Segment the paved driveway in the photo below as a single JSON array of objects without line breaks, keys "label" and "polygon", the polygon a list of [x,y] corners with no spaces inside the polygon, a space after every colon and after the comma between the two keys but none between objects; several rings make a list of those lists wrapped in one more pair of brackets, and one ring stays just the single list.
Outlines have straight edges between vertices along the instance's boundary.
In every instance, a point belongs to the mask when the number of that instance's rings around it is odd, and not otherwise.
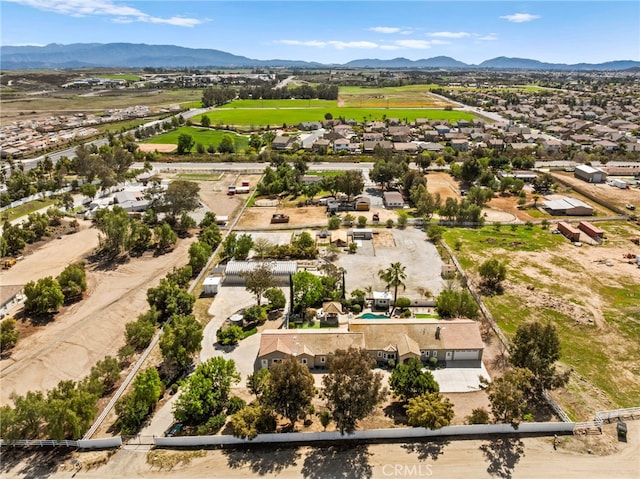
[{"label": "paved driveway", "polygon": [[482,376],[490,380],[490,376],[482,362],[480,367],[475,366],[465,367],[445,367],[447,368],[432,371],[433,375],[440,387],[440,392],[446,393],[461,392],[471,392],[480,390],[480,386],[479,377]]}]

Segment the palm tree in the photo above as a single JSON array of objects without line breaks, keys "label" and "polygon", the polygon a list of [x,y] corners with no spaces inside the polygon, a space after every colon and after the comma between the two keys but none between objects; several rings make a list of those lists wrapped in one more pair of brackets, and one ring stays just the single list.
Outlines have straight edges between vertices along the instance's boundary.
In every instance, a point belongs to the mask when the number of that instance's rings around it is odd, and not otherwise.
[{"label": "palm tree", "polygon": [[406,290],[406,286],[403,281],[406,280],[406,267],[397,261],[396,263],[391,263],[390,267],[384,270],[379,270],[378,275],[386,284],[386,288],[394,287],[394,303],[391,313],[392,315],[394,311],[397,297],[398,286],[402,286]]}]

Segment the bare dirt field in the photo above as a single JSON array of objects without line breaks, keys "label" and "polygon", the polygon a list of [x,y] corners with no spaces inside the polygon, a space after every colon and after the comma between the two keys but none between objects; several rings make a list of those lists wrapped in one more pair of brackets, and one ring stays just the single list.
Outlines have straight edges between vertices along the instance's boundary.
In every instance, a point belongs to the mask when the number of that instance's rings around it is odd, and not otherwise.
[{"label": "bare dirt field", "polygon": [[[512,221],[516,219],[521,222],[524,222],[536,219],[530,215],[527,211],[518,209],[518,203],[519,197],[514,195],[507,196],[503,196],[498,193],[490,200],[485,211],[495,211],[508,214],[512,219]],[[527,192],[527,203],[532,203],[533,200],[531,192]],[[497,219],[493,221],[502,221],[504,220]]]},{"label": "bare dirt field", "polygon": [[[227,174],[217,181],[195,181],[200,187],[199,195],[201,202],[218,216],[233,216],[238,209],[244,204],[247,199],[247,195],[235,195],[231,196],[227,195],[227,187],[237,181],[239,175],[233,174]],[[252,188],[255,187],[255,177],[249,180]]]},{"label": "bare dirt field", "polygon": [[591,184],[574,177],[573,173],[557,172],[553,172],[553,176],[572,186],[578,191],[582,190],[605,202],[613,205],[624,210],[627,203],[633,204],[640,209],[640,188],[633,187],[624,190],[607,184]]},{"label": "bare dirt field", "polygon": [[[326,226],[328,219],[326,212],[326,208],[321,206],[298,207],[287,208],[281,207],[253,207],[246,209],[238,224],[238,229],[249,229],[253,228],[268,229],[271,227],[281,227]],[[288,223],[271,225],[270,220],[275,213],[288,215],[290,219]]]},{"label": "bare dirt field", "polygon": [[175,151],[178,145],[172,144],[152,144],[138,143],[138,147],[141,152],[152,152],[167,153],[171,153]]},{"label": "bare dirt field", "polygon": [[23,260],[17,262],[11,269],[0,271],[0,285],[4,286],[13,285],[23,285],[30,281],[34,281],[47,276],[56,276],[68,265],[83,258],[97,247],[99,231],[91,226],[91,222],[78,219],[80,226],[80,231],[76,233],[62,236],[58,239],[52,239],[30,253],[26,253]]},{"label": "bare dirt field", "polygon": [[[34,329],[27,333],[29,341],[20,340],[9,358],[0,362],[2,385],[0,393],[0,404],[7,404],[12,391],[23,394],[30,390],[47,390],[53,387],[61,380],[78,380],[87,375],[93,365],[107,355],[115,356],[118,350],[124,343],[124,324],[133,320],[147,309],[146,292],[149,287],[156,285],[160,278],[175,265],[182,265],[187,262],[189,246],[196,238],[180,240],[177,246],[171,253],[156,257],[150,253],[139,258],[132,258],[123,264],[110,268],[103,268],[89,264],[87,275],[89,289],[84,299],[66,308],[47,324],[33,325],[29,322],[21,323],[21,327]],[[73,248],[59,240],[43,251],[46,257],[55,258]],[[23,268],[44,268],[37,262],[42,253],[38,252],[24,260]],[[62,269],[69,261],[58,264],[50,265],[51,270],[41,270],[43,275],[52,274],[55,269]]]},{"label": "bare dirt field", "polygon": [[[583,479],[598,479],[609,477],[636,479],[638,475],[640,421],[629,421],[629,442],[618,442],[615,437],[615,425],[606,425],[601,436],[560,436],[557,451],[553,446],[553,437],[493,436],[489,438],[443,439],[387,444],[347,444],[340,446],[329,444],[297,447],[269,446],[212,450],[179,451],[163,450],[151,451],[123,449],[114,454],[109,451],[74,453],[62,457],[15,453],[6,458],[2,470],[6,477],[96,478],[115,477],[144,478],[166,477],[185,478],[226,478],[267,477],[316,479],[335,478],[353,479],[426,477],[455,478],[462,477],[516,479],[555,477]],[[81,461],[82,469],[78,472],[73,460]]]},{"label": "bare dirt field", "polygon": [[449,173],[443,172],[430,172],[426,175],[427,183],[427,188],[430,193],[434,195],[439,193],[443,202],[450,197],[459,200],[461,199],[460,192],[460,188],[458,183]]}]

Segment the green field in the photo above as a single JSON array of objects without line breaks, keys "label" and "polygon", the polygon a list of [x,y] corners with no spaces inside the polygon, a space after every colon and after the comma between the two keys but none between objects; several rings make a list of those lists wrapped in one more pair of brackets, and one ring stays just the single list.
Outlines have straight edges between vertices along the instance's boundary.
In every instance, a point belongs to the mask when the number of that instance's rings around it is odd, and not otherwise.
[{"label": "green field", "polygon": [[[411,123],[418,118],[455,121],[460,120],[472,120],[475,116],[466,112],[440,110],[436,109],[380,108],[341,108],[336,106],[329,108],[276,108],[272,109],[262,108],[248,109],[250,108],[235,109],[229,108],[212,110],[206,114],[214,125],[230,125],[254,128],[267,126],[276,127],[283,125],[296,125],[302,122],[317,121],[323,121],[326,113],[330,113],[335,118],[352,119],[361,122],[378,120],[383,121],[387,118],[397,118]],[[196,116],[192,120],[197,123],[201,119]]]},{"label": "green field", "polygon": [[144,143],[155,144],[177,144],[179,135],[184,134],[191,135],[196,143],[200,143],[206,147],[210,145],[218,146],[224,135],[231,134],[234,138],[237,150],[245,150],[248,146],[248,137],[237,134],[233,132],[209,129],[193,127],[181,127],[173,131],[162,134],[144,141]]},{"label": "green field", "polygon": [[562,235],[553,235],[537,226],[529,230],[521,226],[514,232],[504,225],[498,232],[491,227],[476,229],[454,228],[445,232],[443,238],[452,248],[458,238],[462,246],[455,254],[465,270],[475,276],[482,261],[494,257],[507,262],[507,284],[504,293],[484,298],[485,304],[503,331],[511,337],[520,323],[531,320],[550,321],[558,328],[562,350],[561,361],[565,368],[572,368],[575,373],[566,389],[557,393],[561,403],[570,416],[579,420],[589,419],[595,410],[636,406],[640,397],[640,383],[637,379],[640,372],[640,282],[633,277],[637,270],[633,265],[629,265],[630,276],[607,272],[606,267],[590,259],[590,251],[616,258],[619,254],[616,249],[607,254],[607,244],[615,245],[626,244],[635,231],[631,225],[621,223],[597,223],[607,232],[608,242],[600,246],[583,246],[578,257]]}]

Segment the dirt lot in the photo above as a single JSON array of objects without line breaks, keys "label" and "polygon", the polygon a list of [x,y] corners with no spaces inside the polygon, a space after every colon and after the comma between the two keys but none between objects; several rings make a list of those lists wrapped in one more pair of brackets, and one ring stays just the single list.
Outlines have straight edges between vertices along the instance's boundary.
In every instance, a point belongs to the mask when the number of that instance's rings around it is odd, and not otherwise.
[{"label": "dirt lot", "polygon": [[138,147],[141,152],[151,152],[168,153],[172,153],[177,149],[177,145],[173,144],[152,144],[138,143]]},{"label": "dirt lot", "polygon": [[[42,325],[32,325],[26,321],[19,327],[27,330],[28,341],[20,340],[9,358],[0,362],[2,385],[0,393],[0,404],[7,404],[12,391],[22,394],[30,390],[46,390],[52,388],[61,380],[71,379],[77,380],[88,374],[92,366],[106,355],[116,356],[118,350],[124,343],[124,324],[133,320],[147,309],[146,292],[149,287],[155,285],[163,275],[175,265],[181,265],[187,262],[189,246],[195,238],[180,241],[173,252],[157,257],[150,253],[112,268],[101,268],[89,266],[87,274],[89,289],[85,299],[66,308],[50,323]],[[88,251],[89,240],[80,233],[77,238],[69,237],[69,244],[62,240],[54,241],[24,260],[15,270],[16,280],[25,279],[23,275],[34,268],[42,275],[56,274],[70,262],[80,257],[82,252]],[[67,260],[61,261],[59,256],[69,255]],[[84,235],[96,234],[93,229]]]},{"label": "dirt lot", "polygon": [[460,192],[460,188],[458,183],[449,173],[443,172],[430,172],[426,175],[427,183],[427,188],[430,193],[434,195],[439,193],[443,202],[450,197],[459,200],[461,199]]},{"label": "dirt lot", "polygon": [[626,211],[624,206],[628,203],[634,204],[640,210],[640,188],[632,187],[625,190],[605,184],[591,184],[574,177],[572,173],[558,172],[554,172],[553,176],[572,186],[578,191],[583,190],[607,203],[614,205]]},{"label": "dirt lot", "polygon": [[268,229],[272,226],[270,222],[273,214],[277,213],[286,214],[291,218],[288,224],[276,224],[272,227],[280,227],[323,226],[327,225],[328,218],[326,214],[326,208],[322,206],[310,206],[308,207],[292,207],[288,208],[280,207],[256,207],[248,208],[243,215],[238,224],[238,229],[249,229],[253,228]]}]

